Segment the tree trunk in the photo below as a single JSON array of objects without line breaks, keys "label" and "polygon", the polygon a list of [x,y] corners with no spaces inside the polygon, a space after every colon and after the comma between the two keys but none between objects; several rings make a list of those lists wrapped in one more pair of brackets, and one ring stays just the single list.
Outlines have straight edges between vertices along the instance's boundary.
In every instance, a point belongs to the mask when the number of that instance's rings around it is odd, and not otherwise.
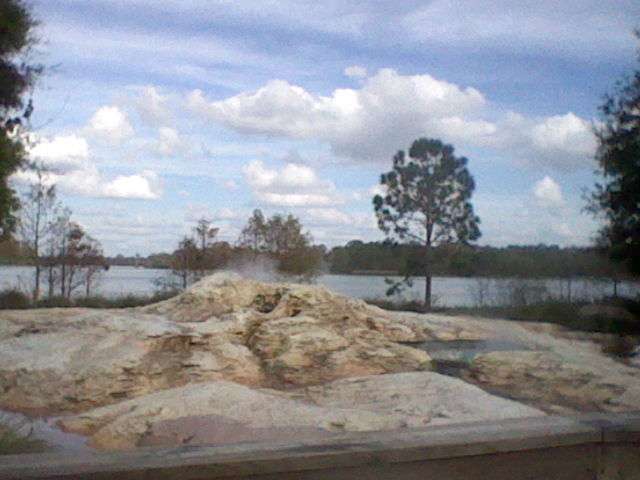
[{"label": "tree trunk", "polygon": [[[425,286],[424,309],[426,311],[430,311],[432,304],[432,285],[431,262],[431,243],[429,237],[425,246],[426,247],[425,256]],[[430,231],[428,235],[430,238]]]},{"label": "tree trunk", "polygon": [[54,267],[52,263],[51,264],[52,260],[49,260],[50,263],[48,267],[48,297],[50,298],[54,296]]},{"label": "tree trunk", "polygon": [[36,302],[38,301],[40,294],[40,287],[41,271],[40,260],[37,256],[36,258],[35,273],[35,282],[33,294],[33,301]]},{"label": "tree trunk", "polygon": [[425,292],[424,307],[425,311],[430,311],[432,304],[432,278],[430,273],[426,271],[425,276]]}]

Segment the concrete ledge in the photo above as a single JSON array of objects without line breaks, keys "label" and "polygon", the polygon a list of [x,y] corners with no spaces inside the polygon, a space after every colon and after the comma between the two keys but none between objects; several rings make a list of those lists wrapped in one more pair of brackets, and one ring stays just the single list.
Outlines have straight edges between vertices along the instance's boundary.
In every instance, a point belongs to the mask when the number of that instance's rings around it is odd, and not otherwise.
[{"label": "concrete ledge", "polygon": [[[207,447],[188,446],[168,449],[142,448],[132,452],[89,454],[74,457],[58,454],[0,456],[0,479],[159,479],[181,479],[250,478],[270,479],[353,478],[361,474],[366,478],[424,478],[425,473],[445,475],[447,479],[486,479],[489,472],[482,474],[487,465],[493,465],[495,472],[503,470],[513,476],[490,476],[490,478],[640,478],[640,413],[586,415],[569,418],[552,416],[487,423],[473,423],[389,432],[352,433],[325,440],[294,439],[287,442],[259,442]],[[632,471],[623,476],[601,477],[596,472],[616,472],[616,458],[625,458]],[[572,472],[573,477],[562,474]],[[633,466],[637,456],[637,468]]]}]

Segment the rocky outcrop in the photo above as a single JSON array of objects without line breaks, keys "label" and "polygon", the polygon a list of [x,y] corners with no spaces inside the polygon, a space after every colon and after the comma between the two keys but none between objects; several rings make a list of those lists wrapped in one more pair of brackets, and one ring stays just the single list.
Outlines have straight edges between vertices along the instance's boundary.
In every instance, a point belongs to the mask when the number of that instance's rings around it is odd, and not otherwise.
[{"label": "rocky outcrop", "polygon": [[550,413],[567,413],[591,411],[615,411],[637,410],[640,406],[640,372],[636,369],[617,364],[606,358],[601,358],[597,366],[550,351],[513,351],[509,352],[492,352],[478,356],[472,363],[466,375],[467,379],[492,392],[505,395],[538,407]]},{"label": "rocky outcrop", "polygon": [[538,410],[490,395],[460,380],[430,372],[415,372],[344,379],[324,385],[293,391],[258,390],[223,381],[206,383],[167,390],[92,411],[59,421],[65,430],[90,436],[90,444],[101,449],[126,449],[147,445],[206,444],[269,439],[284,439],[291,435],[304,438],[329,436],[340,432],[385,430],[445,423],[535,416],[544,414]]},{"label": "rocky outcrop", "polygon": [[145,308],[114,310],[56,309],[0,313],[0,408],[44,414],[81,411],[192,383],[224,380],[254,387],[290,388],[328,382],[343,377],[430,369],[430,360],[427,354],[396,342],[419,342],[428,336],[416,322],[394,318],[388,313],[359,301],[333,294],[324,288],[306,285],[268,284],[243,279],[231,274],[218,274],[205,279],[175,298]]},{"label": "rocky outcrop", "polygon": [[[64,414],[59,424],[70,432],[89,436],[92,446],[105,449],[126,449],[138,446],[237,442],[249,440],[331,436],[347,431],[370,431],[540,415],[544,412],[611,411],[640,409],[640,369],[632,367],[635,356],[623,361],[603,355],[602,347],[605,337],[567,331],[549,325],[429,314],[425,315],[386,311],[312,285],[266,284],[227,274],[217,274],[205,279],[172,299],[142,308],[110,310],[50,309],[0,312],[0,409],[47,415]],[[434,367],[462,376],[463,380],[429,371]]]}]

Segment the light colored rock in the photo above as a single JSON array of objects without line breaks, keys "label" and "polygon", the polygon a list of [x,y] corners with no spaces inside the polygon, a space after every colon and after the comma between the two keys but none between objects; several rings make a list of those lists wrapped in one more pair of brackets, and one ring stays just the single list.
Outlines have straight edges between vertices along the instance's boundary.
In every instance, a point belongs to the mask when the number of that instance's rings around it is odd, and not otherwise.
[{"label": "light colored rock", "polygon": [[481,355],[474,360],[468,373],[468,379],[491,390],[506,394],[521,401],[535,405],[550,412],[621,411],[640,409],[640,377],[635,369],[620,365],[614,369],[610,368],[606,358],[602,358],[600,368],[595,368],[587,363],[572,361],[555,352],[545,351],[520,351],[516,352],[494,352]]},{"label": "light colored rock", "polygon": [[432,372],[410,372],[394,374],[342,379],[322,386],[308,387],[302,391],[304,395],[316,404],[326,408],[344,408],[353,405],[362,410],[402,415],[409,426],[414,427],[452,423],[509,419],[545,415],[542,411],[513,401],[494,396],[462,380]]},{"label": "light colored rock", "polygon": [[[60,425],[67,431],[91,436],[90,444],[100,449],[129,449],[144,443],[145,438],[154,435],[154,427],[162,428],[165,421],[197,417],[203,422],[210,416],[226,425],[239,424],[249,435],[253,429],[307,428],[311,431],[328,432],[380,430],[402,428],[405,424],[402,415],[374,412],[349,408],[325,408],[291,399],[268,390],[257,390],[230,382],[219,381],[192,385],[158,392],[114,405],[100,408],[77,416],[60,420]],[[184,430],[176,439],[188,439],[194,434]]]},{"label": "light colored rock", "polygon": [[100,449],[127,449],[143,445],[168,445],[206,443],[225,443],[251,440],[284,438],[288,435],[311,437],[326,436],[336,432],[383,430],[461,422],[518,418],[545,415],[541,411],[490,395],[460,380],[430,372],[417,372],[352,378],[294,391],[257,390],[227,382],[210,382],[163,391],[61,420],[60,424],[65,430],[90,436],[90,444]]},{"label": "light colored rock", "polygon": [[0,313],[0,408],[38,413],[76,412],[195,382],[226,380],[257,387],[272,386],[278,387],[317,384],[348,376],[429,369],[431,361],[426,353],[398,344],[398,340],[416,342],[426,338],[422,328],[410,320],[398,319],[380,309],[312,285],[266,284],[223,273],[207,277],[177,297],[143,308],[113,310],[57,309]]}]

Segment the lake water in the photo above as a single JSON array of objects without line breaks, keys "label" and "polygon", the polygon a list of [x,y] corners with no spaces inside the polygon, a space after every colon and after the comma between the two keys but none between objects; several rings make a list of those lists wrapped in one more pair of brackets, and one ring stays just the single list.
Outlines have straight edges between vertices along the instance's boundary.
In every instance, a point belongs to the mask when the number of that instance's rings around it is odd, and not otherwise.
[{"label": "lake water", "polygon": [[[529,302],[551,297],[558,298],[566,298],[568,294],[568,281],[558,279],[533,280],[513,279],[485,279],[450,277],[433,277],[433,290],[434,304],[438,306],[473,306],[479,304],[502,304],[515,295],[520,297],[524,296]],[[166,270],[114,266],[104,273],[94,289],[95,293],[110,297],[116,297],[129,294],[142,295],[152,294],[156,288],[154,281],[169,274]],[[318,277],[315,282],[339,293],[358,298],[369,299],[384,299],[387,287],[384,276],[350,275],[340,275],[326,274]],[[590,300],[613,294],[613,282],[588,279],[576,279],[571,282],[571,296],[573,300],[581,299]],[[15,287],[28,291],[32,284],[33,268],[21,266],[1,266],[0,271],[0,289]],[[401,295],[391,298],[406,300],[419,300],[423,297],[424,287],[424,279],[415,279],[414,284]],[[640,294],[640,282],[620,282],[618,286],[618,294],[622,295],[635,296]],[[391,277],[397,280],[401,277]]]}]

